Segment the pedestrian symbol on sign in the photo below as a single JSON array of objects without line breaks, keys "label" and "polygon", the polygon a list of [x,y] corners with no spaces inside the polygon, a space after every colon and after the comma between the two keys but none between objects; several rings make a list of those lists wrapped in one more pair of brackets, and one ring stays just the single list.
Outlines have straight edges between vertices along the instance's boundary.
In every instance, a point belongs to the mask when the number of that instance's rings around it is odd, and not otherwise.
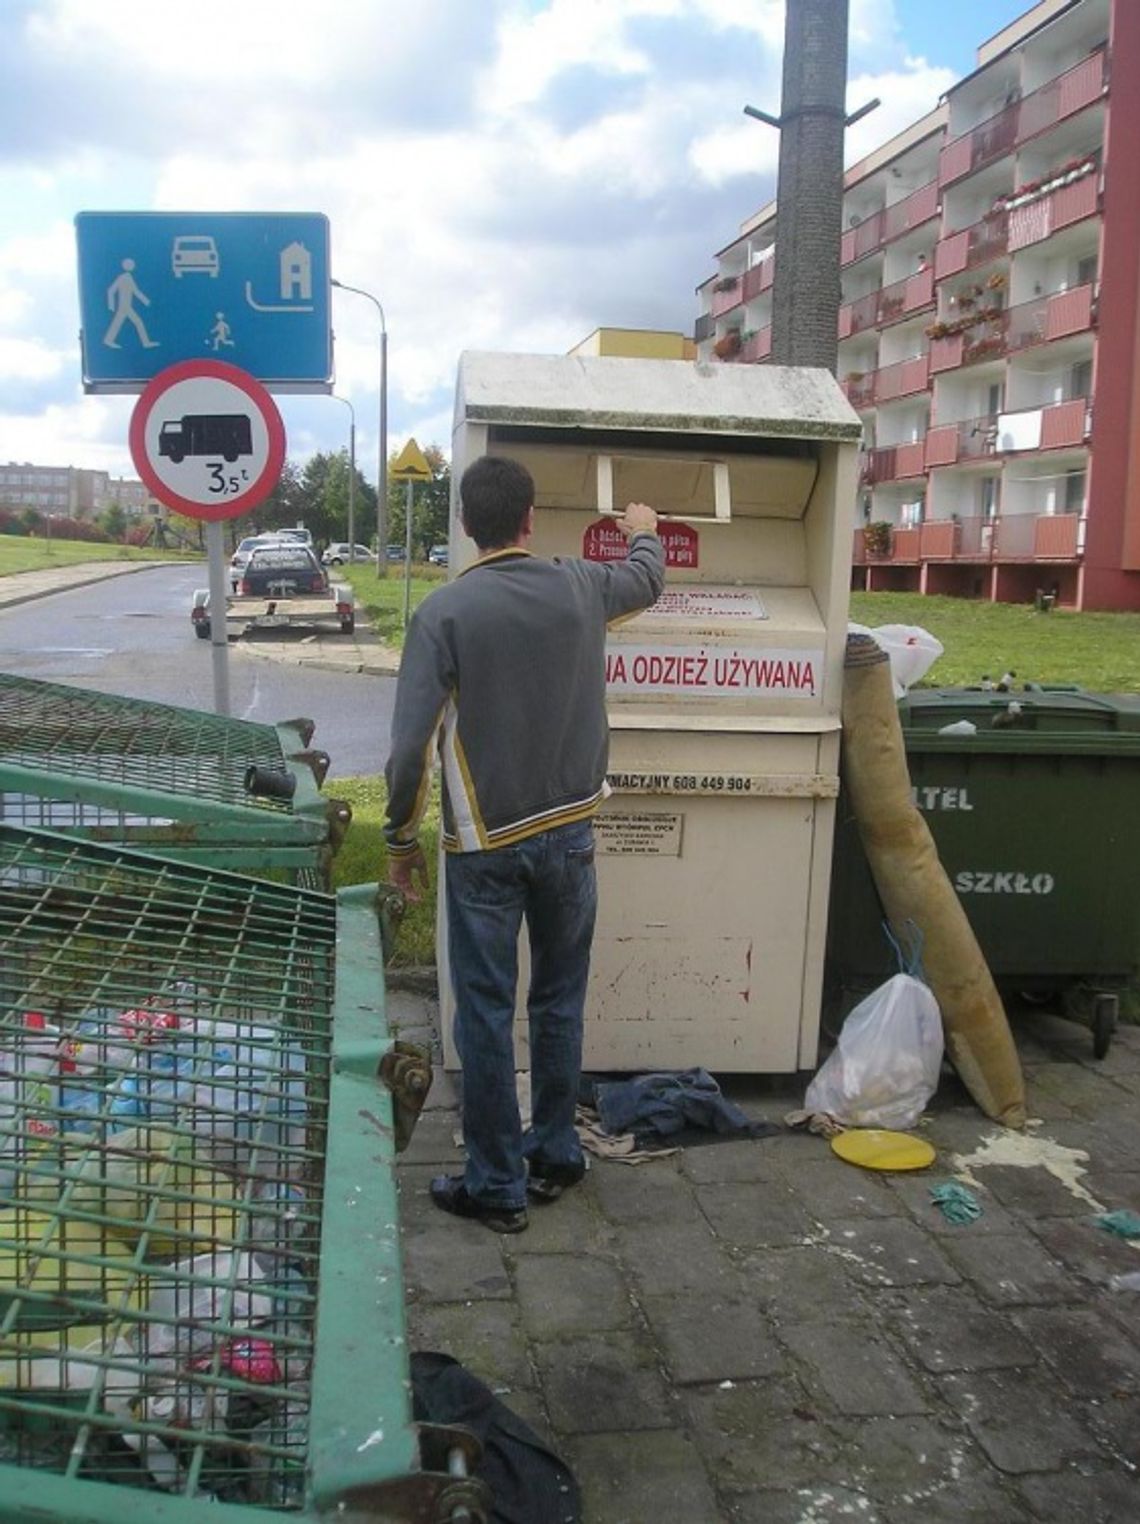
[{"label": "pedestrian symbol on sign", "polygon": [[136,299],[149,308],[150,301],[137,284],[134,278],[135,261],[128,257],[121,261],[122,273],[113,280],[107,289],[107,307],[114,315],[102,341],[105,346],[114,349],[119,349],[118,336],[124,324],[128,322],[133,326],[142,346],[147,349],[158,347],[158,342],[150,339],[141,315],[135,310],[134,303]]}]

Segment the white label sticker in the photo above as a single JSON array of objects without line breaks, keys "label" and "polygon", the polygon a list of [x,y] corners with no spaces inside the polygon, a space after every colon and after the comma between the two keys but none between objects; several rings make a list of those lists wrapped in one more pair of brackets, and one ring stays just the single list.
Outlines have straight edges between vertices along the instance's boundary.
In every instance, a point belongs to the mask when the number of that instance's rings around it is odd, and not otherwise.
[{"label": "white label sticker", "polygon": [[665,589],[656,602],[646,613],[651,616],[685,620],[762,620],[767,618],[767,613],[761,598],[753,591],[678,587]]},{"label": "white label sticker", "polygon": [[608,810],[594,817],[594,826],[597,849],[600,853],[614,855],[666,855],[679,857],[681,853],[683,815],[675,814]]},{"label": "white label sticker", "polygon": [[742,698],[775,696],[808,699],[818,697],[822,680],[823,650],[783,650],[718,646],[664,646],[612,644],[606,648],[606,682],[610,694],[642,694],[653,693]]}]

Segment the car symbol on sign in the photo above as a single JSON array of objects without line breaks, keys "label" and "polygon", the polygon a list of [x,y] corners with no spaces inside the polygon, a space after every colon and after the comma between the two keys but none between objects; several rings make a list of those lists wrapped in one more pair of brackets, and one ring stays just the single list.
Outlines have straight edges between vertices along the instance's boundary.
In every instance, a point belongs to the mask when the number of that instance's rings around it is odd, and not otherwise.
[{"label": "car symbol on sign", "polygon": [[174,238],[172,252],[172,268],[175,278],[181,278],[183,273],[201,271],[214,278],[218,277],[220,265],[217,249],[213,238],[209,236],[184,235]]}]

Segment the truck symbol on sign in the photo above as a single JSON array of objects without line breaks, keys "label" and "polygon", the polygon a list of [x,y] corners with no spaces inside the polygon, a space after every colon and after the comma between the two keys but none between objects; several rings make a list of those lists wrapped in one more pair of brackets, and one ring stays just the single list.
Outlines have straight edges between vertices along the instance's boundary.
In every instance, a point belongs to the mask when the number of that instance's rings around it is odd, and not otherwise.
[{"label": "truck symbol on sign", "polygon": [[220,455],[231,465],[242,455],[251,455],[253,451],[250,417],[246,414],[220,414],[216,415],[185,415],[179,419],[166,420],[160,426],[158,450],[160,456],[168,456],[176,465],[189,455]]}]

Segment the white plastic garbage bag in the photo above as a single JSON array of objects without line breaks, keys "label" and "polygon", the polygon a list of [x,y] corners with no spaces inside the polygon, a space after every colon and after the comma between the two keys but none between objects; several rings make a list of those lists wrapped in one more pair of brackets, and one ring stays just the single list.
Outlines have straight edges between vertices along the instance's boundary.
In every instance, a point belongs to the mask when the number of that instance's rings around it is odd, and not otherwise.
[{"label": "white plastic garbage bag", "polygon": [[847,1016],[836,1047],[807,1087],[805,1109],[814,1114],[825,1113],[850,1126],[907,1130],[915,1126],[937,1086],[943,1054],[943,1035],[939,1007],[929,987],[912,975],[899,973],[871,993]]},{"label": "white plastic garbage bag", "polygon": [[871,628],[850,622],[847,633],[869,635],[888,654],[896,698],[901,698],[909,688],[921,679],[944,651],[944,646],[924,628],[897,624],[889,624]]}]

